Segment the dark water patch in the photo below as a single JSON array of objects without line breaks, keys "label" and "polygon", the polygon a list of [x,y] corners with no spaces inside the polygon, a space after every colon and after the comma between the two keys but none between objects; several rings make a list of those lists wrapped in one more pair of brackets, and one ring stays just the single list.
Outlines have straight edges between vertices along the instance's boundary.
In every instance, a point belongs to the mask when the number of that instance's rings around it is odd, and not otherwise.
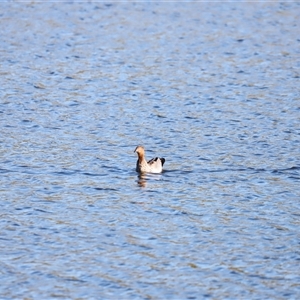
[{"label": "dark water patch", "polygon": [[287,178],[298,180],[300,179],[300,175],[298,176],[290,176]]},{"label": "dark water patch", "polygon": [[23,208],[18,207],[14,209],[16,210],[27,210],[32,209],[32,207],[26,206],[27,207],[21,207]]},{"label": "dark water patch", "polygon": [[[6,174],[7,173],[14,172],[16,171],[5,169],[0,168],[0,173]],[[6,163],[8,163],[7,161]]]},{"label": "dark water patch", "polygon": [[96,177],[100,176],[104,176],[104,174],[95,173],[83,172],[82,173],[83,175],[92,176],[96,176]]},{"label": "dark water patch", "polygon": [[42,209],[34,209],[35,211],[49,214],[49,213],[53,213]]},{"label": "dark water patch", "polygon": [[184,174],[190,174],[194,172],[195,171],[190,170],[186,170],[174,169],[163,169],[163,170],[162,174],[175,173],[186,175]]},{"label": "dark water patch", "polygon": [[46,89],[46,88],[43,84],[39,83],[39,84],[34,85],[34,88],[39,89]]},{"label": "dark water patch", "polygon": [[103,188],[98,187],[94,188],[95,190],[102,191],[118,191],[118,189],[112,188]]}]

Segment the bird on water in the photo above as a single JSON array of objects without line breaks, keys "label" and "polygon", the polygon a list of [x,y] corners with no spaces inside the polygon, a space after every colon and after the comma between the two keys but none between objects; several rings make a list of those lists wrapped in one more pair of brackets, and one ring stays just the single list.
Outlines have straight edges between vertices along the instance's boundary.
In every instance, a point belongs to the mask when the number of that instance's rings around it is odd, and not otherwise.
[{"label": "bird on water", "polygon": [[147,162],[146,158],[145,157],[145,151],[144,147],[138,145],[134,151],[138,155],[138,159],[136,165],[136,171],[140,173],[161,173],[163,168],[164,162],[165,164],[165,160],[166,159],[157,157],[152,159]]}]

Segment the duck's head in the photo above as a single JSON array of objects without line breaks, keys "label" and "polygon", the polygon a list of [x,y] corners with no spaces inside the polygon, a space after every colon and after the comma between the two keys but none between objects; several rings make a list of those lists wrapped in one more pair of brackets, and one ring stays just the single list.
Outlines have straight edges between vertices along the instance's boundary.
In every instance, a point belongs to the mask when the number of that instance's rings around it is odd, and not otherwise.
[{"label": "duck's head", "polygon": [[144,148],[144,147],[139,145],[139,146],[136,147],[134,151],[136,153],[139,155],[143,155],[145,151]]}]

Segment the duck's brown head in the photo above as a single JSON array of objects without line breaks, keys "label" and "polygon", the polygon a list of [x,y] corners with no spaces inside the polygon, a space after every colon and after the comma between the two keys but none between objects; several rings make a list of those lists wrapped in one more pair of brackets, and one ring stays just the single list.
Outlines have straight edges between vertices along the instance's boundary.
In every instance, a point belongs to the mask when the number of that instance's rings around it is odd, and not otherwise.
[{"label": "duck's brown head", "polygon": [[139,145],[139,146],[136,147],[134,151],[135,152],[137,153],[139,157],[144,155],[145,152],[144,147]]}]

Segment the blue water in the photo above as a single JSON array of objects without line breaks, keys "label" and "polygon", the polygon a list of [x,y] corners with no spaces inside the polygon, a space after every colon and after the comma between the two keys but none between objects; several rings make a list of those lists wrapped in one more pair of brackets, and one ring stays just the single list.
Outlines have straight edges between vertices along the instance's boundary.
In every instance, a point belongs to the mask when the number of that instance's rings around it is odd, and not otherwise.
[{"label": "blue water", "polygon": [[[298,299],[300,295],[300,154],[300,74],[299,3],[135,3],[61,3],[7,2],[1,4],[0,125],[0,195],[1,199],[0,246],[0,299]],[[138,144],[145,145],[147,159],[157,156],[166,158],[164,173],[139,176],[135,171],[136,154],[132,152]]]}]

